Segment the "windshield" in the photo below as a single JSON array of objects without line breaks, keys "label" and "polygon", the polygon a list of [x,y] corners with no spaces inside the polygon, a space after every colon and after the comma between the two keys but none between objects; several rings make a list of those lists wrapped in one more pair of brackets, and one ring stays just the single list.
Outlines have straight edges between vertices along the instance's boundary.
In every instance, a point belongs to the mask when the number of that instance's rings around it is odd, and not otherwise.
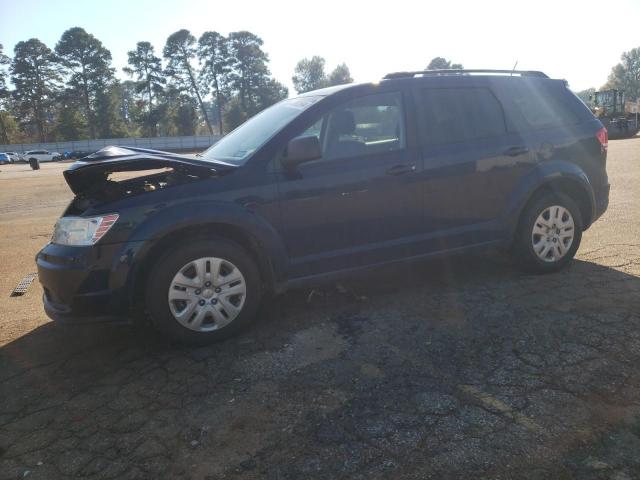
[{"label": "windshield", "polygon": [[298,115],[322,98],[321,96],[309,96],[284,100],[266,109],[253,117],[227,135],[201,154],[205,160],[214,161],[221,161],[236,165],[241,165],[260,147]]}]

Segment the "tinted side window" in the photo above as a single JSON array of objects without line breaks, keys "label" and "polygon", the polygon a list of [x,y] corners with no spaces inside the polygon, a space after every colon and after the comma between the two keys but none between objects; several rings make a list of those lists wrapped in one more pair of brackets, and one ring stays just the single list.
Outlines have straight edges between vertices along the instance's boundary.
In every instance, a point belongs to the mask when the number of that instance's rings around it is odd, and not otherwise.
[{"label": "tinted side window", "polygon": [[307,134],[317,134],[321,132],[321,142],[323,149],[323,159],[335,159],[375,154],[403,149],[406,143],[402,94],[397,92],[368,95],[352,100],[334,109],[323,118],[321,126],[317,123],[308,130]]},{"label": "tinted side window", "polygon": [[485,88],[431,88],[421,90],[421,107],[425,124],[422,134],[427,143],[436,144],[451,143],[501,135],[506,132],[505,121],[501,105],[491,91]]},{"label": "tinted side window", "polygon": [[507,90],[509,101],[521,118],[518,127],[520,129],[539,129],[566,124],[571,124],[580,121],[580,116],[576,108],[575,100],[567,89],[562,85],[543,85],[539,83],[520,81],[509,86]]}]

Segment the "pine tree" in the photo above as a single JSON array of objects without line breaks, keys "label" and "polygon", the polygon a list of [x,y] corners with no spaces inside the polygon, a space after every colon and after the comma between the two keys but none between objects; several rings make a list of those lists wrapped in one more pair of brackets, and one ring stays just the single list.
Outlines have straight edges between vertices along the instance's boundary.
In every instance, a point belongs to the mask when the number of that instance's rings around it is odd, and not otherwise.
[{"label": "pine tree", "polygon": [[184,29],[176,32],[169,36],[164,47],[163,54],[168,63],[166,72],[174,81],[177,88],[184,92],[188,92],[195,97],[199,106],[210,134],[213,135],[213,131],[208,114],[203,102],[198,82],[197,73],[192,64],[196,54],[196,39],[188,30]]},{"label": "pine tree", "polygon": [[[67,84],[83,101],[85,116],[91,138],[97,138],[98,124],[102,130],[113,128],[109,126],[105,126],[105,122],[109,122],[111,118],[104,118],[97,114],[97,104],[114,82],[114,73],[115,69],[111,67],[111,54],[98,39],[79,27],[73,27],[64,32],[55,49],[56,53],[68,76]],[[100,112],[105,113],[104,107]]]},{"label": "pine tree", "polygon": [[13,94],[24,126],[28,128],[30,126],[34,127],[39,141],[44,142],[48,140],[51,107],[55,96],[59,89],[59,77],[58,68],[51,50],[38,39],[33,38],[26,41],[19,42],[14,49],[14,56],[11,66],[11,80],[15,87]]}]

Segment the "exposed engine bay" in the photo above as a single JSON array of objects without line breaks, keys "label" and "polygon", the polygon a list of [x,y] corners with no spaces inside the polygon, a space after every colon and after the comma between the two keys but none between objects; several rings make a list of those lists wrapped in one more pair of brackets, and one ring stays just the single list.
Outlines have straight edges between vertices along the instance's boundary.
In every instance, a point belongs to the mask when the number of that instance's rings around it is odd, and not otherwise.
[{"label": "exposed engine bay", "polygon": [[111,174],[102,182],[98,183],[92,188],[84,190],[75,197],[67,211],[68,215],[79,214],[92,207],[124,198],[171,187],[176,185],[188,183],[198,180],[199,176],[190,174],[180,169],[162,169],[153,171],[135,172],[139,174],[131,178],[120,178],[124,175]]},{"label": "exposed engine bay", "polygon": [[64,215],[77,215],[94,206],[115,201],[127,197],[169,188],[173,186],[192,182],[204,178],[220,175],[233,170],[234,166],[219,162],[204,161],[190,156],[130,147],[107,147],[75,163],[64,173],[65,179],[76,196]]}]

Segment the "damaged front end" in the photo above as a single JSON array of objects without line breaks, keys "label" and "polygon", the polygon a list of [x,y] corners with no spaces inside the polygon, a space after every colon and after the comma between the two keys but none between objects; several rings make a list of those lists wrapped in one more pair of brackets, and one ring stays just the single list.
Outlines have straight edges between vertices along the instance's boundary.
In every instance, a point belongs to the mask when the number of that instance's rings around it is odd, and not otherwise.
[{"label": "damaged front end", "polygon": [[[228,164],[201,160],[188,156],[159,151],[129,147],[119,147],[109,146],[74,163],[64,174],[65,179],[71,189],[76,196],[64,215],[78,215],[92,207],[124,198],[171,187],[223,174],[237,167]],[[117,179],[113,176],[123,177]]]},{"label": "damaged front end", "polygon": [[[148,231],[139,231],[146,220],[176,222],[180,215],[162,210],[162,214],[154,216],[155,208],[187,197],[194,192],[206,190],[207,179],[233,172],[237,167],[214,161],[207,161],[184,155],[134,148],[108,147],[74,163],[64,173],[64,177],[75,196],[61,218],[56,223],[51,241],[36,255],[39,279],[43,287],[44,308],[49,317],[60,322],[83,323],[128,318],[133,312],[135,302],[128,287],[140,267],[140,252],[143,245],[150,246]],[[202,188],[192,185],[199,182]],[[140,233],[136,238],[131,232]]]}]

